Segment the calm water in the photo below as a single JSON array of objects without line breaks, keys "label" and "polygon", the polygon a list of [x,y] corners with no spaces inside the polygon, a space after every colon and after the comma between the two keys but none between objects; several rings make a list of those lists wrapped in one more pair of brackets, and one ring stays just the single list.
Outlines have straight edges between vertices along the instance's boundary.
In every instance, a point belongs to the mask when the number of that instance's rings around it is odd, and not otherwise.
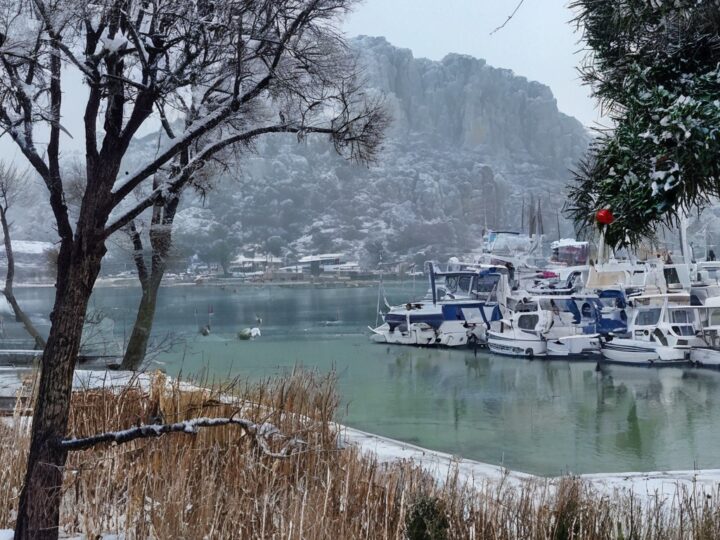
[{"label": "calm water", "polygon": [[[720,467],[720,372],[691,369],[604,368],[598,372],[594,362],[537,361],[496,357],[482,352],[420,349],[372,344],[366,326],[375,322],[376,290],[368,289],[215,288],[188,286],[161,290],[155,334],[162,335],[172,332],[183,341],[158,359],[170,374],[206,372],[220,378],[239,375],[253,378],[282,373],[298,365],[324,370],[336,369],[340,376],[340,392],[346,405],[341,419],[351,426],[434,449],[537,474],[664,470]],[[115,335],[120,338],[129,333],[139,293],[137,289],[105,288],[96,290],[92,306],[116,320]],[[22,289],[17,292],[29,310],[38,316],[47,312],[53,289]],[[235,336],[239,329],[256,325],[255,315],[263,318],[261,339],[240,342]],[[406,301],[413,290],[409,287],[388,289],[390,302]],[[206,323],[211,306],[213,335],[204,338],[197,333],[198,325]]]}]

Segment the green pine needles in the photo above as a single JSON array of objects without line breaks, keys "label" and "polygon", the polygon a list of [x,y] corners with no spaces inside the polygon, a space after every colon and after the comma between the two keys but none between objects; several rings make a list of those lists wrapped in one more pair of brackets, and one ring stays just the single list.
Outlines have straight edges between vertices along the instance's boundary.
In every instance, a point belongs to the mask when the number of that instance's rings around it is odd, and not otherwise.
[{"label": "green pine needles", "polygon": [[589,85],[613,123],[613,128],[599,132],[586,157],[577,168],[565,211],[582,230],[599,227],[594,216],[599,209],[609,208],[616,220],[604,230],[606,243],[615,246],[633,245],[654,234],[659,225],[674,225],[681,213],[703,207],[720,194],[720,0],[576,0],[571,6],[577,14],[577,22],[584,30],[589,51],[581,72],[585,83]]}]

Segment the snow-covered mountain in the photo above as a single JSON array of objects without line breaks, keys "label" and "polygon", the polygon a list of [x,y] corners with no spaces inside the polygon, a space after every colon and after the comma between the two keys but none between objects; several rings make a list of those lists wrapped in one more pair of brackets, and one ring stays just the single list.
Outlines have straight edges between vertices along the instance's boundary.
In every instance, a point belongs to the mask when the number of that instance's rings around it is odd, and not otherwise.
[{"label": "snow-covered mountain", "polygon": [[[371,264],[384,251],[385,260],[406,257],[420,259],[465,251],[479,245],[483,227],[520,229],[523,197],[529,206],[530,197],[541,198],[546,226],[551,222],[553,235],[557,226],[556,214],[564,201],[563,192],[572,168],[588,145],[589,135],[578,121],[560,112],[549,88],[469,56],[451,55],[439,62],[414,58],[409,50],[394,47],[383,38],[359,37],[350,42],[358,54],[368,86],[383,94],[393,119],[379,162],[368,168],[348,163],[336,155],[325,139],[312,137],[299,144],[293,136],[276,136],[263,140],[256,154],[245,158],[238,165],[237,180],[221,182],[205,203],[204,222],[212,216],[224,225],[233,245],[263,245],[268,239],[297,253],[348,252]],[[183,222],[198,223],[198,209],[186,207],[178,217],[181,244],[192,239],[192,232]],[[571,232],[570,224],[563,222],[563,235]]]},{"label": "snow-covered mountain", "polygon": [[[351,164],[339,157],[325,138],[309,136],[300,144],[295,136],[277,135],[262,140],[253,154],[246,154],[215,182],[216,187],[204,201],[188,195],[176,220],[176,244],[182,253],[196,252],[216,260],[251,246],[294,253],[343,252],[372,265],[382,254],[384,260],[407,259],[423,260],[460,253],[479,245],[484,227],[520,229],[522,200],[541,199],[546,227],[555,235],[557,213],[564,201],[563,192],[572,168],[589,143],[589,135],[578,121],[560,112],[549,88],[513,74],[510,70],[492,68],[480,59],[452,54],[439,62],[414,58],[409,50],[394,47],[383,38],[361,36],[350,41],[362,66],[367,87],[383,95],[393,120],[377,163],[367,167]],[[145,148],[157,149],[156,135],[135,142],[127,161],[142,156]],[[571,234],[571,224],[563,222],[563,235]]]}]

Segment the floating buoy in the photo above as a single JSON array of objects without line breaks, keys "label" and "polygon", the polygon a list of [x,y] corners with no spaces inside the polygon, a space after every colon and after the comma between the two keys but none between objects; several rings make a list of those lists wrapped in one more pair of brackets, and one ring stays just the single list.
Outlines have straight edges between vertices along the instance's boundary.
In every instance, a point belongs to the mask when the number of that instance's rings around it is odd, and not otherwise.
[{"label": "floating buoy", "polygon": [[249,328],[244,328],[238,332],[237,337],[241,340],[248,340],[252,337],[251,334],[251,329]]},{"label": "floating buoy", "polygon": [[253,339],[261,336],[261,332],[259,328],[255,327],[256,328],[245,328],[239,331],[237,335],[240,340],[248,340]]}]

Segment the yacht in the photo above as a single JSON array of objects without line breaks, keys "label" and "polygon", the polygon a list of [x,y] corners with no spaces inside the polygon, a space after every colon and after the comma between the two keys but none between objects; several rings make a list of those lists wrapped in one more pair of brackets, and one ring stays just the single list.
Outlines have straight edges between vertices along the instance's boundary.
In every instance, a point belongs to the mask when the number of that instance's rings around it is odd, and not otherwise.
[{"label": "yacht", "polygon": [[376,328],[371,328],[373,341],[381,343],[422,346],[437,346],[456,347],[481,344],[486,341],[486,333],[492,321],[502,318],[500,309],[510,288],[508,268],[493,267],[437,272],[431,263],[429,267],[430,290],[422,301],[412,301],[392,307],[383,315],[384,323]]},{"label": "yacht", "polygon": [[692,347],[701,347],[706,344],[701,337],[701,326],[697,311],[690,304],[690,294],[684,292],[645,294],[630,298],[633,308],[627,334],[610,336],[602,342],[602,355],[605,362],[633,365],[669,365],[684,364],[689,362]]},{"label": "yacht", "polygon": [[576,356],[599,353],[601,337],[612,332],[623,331],[627,328],[621,316],[614,316],[625,307],[615,303],[615,299],[602,299],[597,295],[587,294],[575,295],[547,295],[508,299],[506,314],[501,320],[493,322],[487,340],[488,347],[494,353],[511,356],[535,357],[552,356]]}]

